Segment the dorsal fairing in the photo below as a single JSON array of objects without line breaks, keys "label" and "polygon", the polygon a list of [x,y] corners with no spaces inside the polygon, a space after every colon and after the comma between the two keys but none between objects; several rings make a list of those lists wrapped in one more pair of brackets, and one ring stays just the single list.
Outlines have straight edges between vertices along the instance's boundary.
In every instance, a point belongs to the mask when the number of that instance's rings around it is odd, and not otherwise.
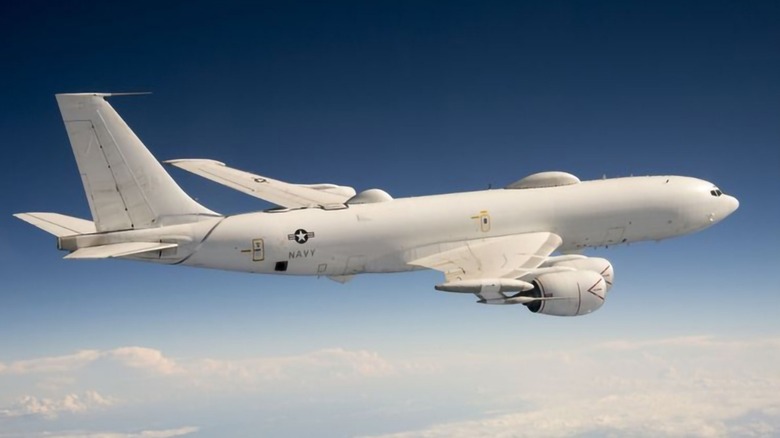
[{"label": "dorsal fairing", "polygon": [[562,186],[576,184],[581,182],[577,177],[569,173],[560,171],[549,171],[531,174],[505,187],[507,189],[524,189],[541,188]]},{"label": "dorsal fairing", "polygon": [[383,190],[374,188],[363,191],[354,196],[349,199],[346,203],[350,205],[363,204],[377,203],[384,202],[388,202],[393,200],[392,196]]}]

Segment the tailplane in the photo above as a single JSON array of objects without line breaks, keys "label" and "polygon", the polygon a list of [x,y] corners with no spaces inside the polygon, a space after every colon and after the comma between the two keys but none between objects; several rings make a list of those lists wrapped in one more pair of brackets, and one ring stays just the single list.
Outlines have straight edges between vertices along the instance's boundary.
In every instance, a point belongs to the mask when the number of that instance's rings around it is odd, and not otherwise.
[{"label": "tailplane", "polygon": [[[79,170],[94,222],[95,231],[100,232],[150,228],[168,225],[193,222],[219,215],[201,205],[188,196],[174,181],[118,114],[105,99],[112,94],[100,93],[56,94],[57,100]],[[20,217],[48,231],[42,226]]]},{"label": "tailplane", "polygon": [[91,221],[55,213],[35,212],[30,213],[20,213],[14,214],[15,217],[39,228],[55,236],[60,237],[85,234],[91,234],[96,232],[95,224]]},{"label": "tailplane", "polygon": [[99,238],[107,235],[96,234],[96,228],[94,222],[56,213],[34,212],[32,213],[18,213],[14,216],[39,228],[57,237],[59,249],[70,251],[69,255],[65,256],[66,259],[94,259],[124,257],[161,258],[164,250],[175,250],[180,244],[172,242],[164,242],[147,238],[149,240],[106,243]]}]

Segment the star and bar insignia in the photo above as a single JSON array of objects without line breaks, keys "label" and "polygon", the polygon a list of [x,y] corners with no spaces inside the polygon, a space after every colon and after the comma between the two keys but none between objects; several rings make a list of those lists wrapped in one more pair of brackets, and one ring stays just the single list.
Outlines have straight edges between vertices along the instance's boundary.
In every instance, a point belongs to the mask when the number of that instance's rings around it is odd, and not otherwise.
[{"label": "star and bar insignia", "polygon": [[304,229],[298,229],[293,233],[288,235],[288,240],[295,240],[297,243],[302,244],[306,243],[310,239],[315,237],[315,232],[309,232]]}]

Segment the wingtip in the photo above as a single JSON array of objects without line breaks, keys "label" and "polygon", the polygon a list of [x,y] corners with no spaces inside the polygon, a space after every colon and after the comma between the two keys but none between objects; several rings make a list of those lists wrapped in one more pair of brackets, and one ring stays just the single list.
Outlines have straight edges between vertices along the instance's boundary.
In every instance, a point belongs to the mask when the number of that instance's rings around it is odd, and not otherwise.
[{"label": "wingtip", "polygon": [[202,163],[215,164],[225,166],[225,163],[216,160],[208,159],[173,159],[169,160],[164,160],[163,163],[169,165],[177,167],[181,167],[181,165],[189,163]]}]

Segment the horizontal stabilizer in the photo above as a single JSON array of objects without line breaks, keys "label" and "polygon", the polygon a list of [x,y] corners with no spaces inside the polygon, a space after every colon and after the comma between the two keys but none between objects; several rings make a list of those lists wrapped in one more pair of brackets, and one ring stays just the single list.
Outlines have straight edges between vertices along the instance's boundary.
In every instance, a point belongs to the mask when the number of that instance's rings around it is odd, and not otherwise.
[{"label": "horizontal stabilizer", "polygon": [[15,217],[58,237],[82,234],[89,234],[97,232],[94,222],[87,220],[64,215],[56,213],[33,212],[31,213],[22,213],[14,214]]},{"label": "horizontal stabilizer", "polygon": [[121,243],[82,248],[75,250],[63,258],[68,259],[95,259],[119,257],[127,256],[177,247],[177,243],[143,242],[125,242]]}]

